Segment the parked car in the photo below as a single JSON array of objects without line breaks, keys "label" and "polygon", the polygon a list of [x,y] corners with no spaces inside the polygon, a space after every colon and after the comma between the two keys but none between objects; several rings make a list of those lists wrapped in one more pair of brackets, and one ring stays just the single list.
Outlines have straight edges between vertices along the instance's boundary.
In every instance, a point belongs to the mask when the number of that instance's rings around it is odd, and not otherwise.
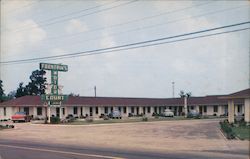
[{"label": "parked car", "polygon": [[198,111],[194,110],[190,110],[187,116],[189,118],[200,118],[200,115]]},{"label": "parked car", "polygon": [[174,117],[174,113],[169,109],[165,109],[163,113],[163,116],[168,117]]},{"label": "parked car", "polygon": [[26,112],[16,112],[15,114],[11,116],[11,120],[14,122],[22,121],[25,122],[30,122],[30,121],[32,117],[31,116],[26,114]]},{"label": "parked car", "polygon": [[116,119],[121,119],[122,117],[121,113],[119,112],[121,111],[116,110],[118,111],[115,110],[107,116],[109,116],[109,118]]}]

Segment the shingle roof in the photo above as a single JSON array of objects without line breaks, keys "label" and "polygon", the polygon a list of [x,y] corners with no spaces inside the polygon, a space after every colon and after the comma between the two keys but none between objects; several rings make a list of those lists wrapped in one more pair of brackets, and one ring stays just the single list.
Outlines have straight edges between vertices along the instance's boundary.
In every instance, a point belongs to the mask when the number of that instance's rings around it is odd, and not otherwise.
[{"label": "shingle roof", "polygon": [[[183,105],[184,101],[182,98],[132,98],[110,97],[79,97],[69,96],[68,100],[62,103],[62,105],[69,106],[123,106],[175,106],[179,106]],[[25,96],[18,98],[14,99],[1,103],[0,102],[0,106],[41,106],[44,104],[41,99],[40,96]],[[225,105],[227,104],[227,99],[219,99],[220,96],[207,96],[203,97],[190,97],[188,100],[188,105],[218,105],[216,104]],[[237,103],[242,104],[244,100],[238,99],[234,101],[237,105]]]},{"label": "shingle roof", "polygon": [[247,89],[233,93],[228,95],[222,96],[219,98],[226,99],[231,99],[235,98],[238,99],[236,98],[241,99],[246,98],[250,98],[250,88]]}]

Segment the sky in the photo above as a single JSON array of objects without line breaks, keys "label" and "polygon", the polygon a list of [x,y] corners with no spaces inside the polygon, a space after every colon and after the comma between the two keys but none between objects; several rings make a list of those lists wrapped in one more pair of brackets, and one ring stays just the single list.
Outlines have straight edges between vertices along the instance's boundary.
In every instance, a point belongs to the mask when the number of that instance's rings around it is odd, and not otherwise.
[{"label": "sky", "polygon": [[[250,21],[250,1],[185,1],[121,0],[86,1],[76,0],[1,0],[1,43],[0,62],[66,54],[111,47],[166,37],[244,22]],[[179,91],[192,92],[192,96],[227,94],[249,88],[250,72],[249,64],[250,58],[250,29],[241,31],[190,40],[176,42],[153,46],[89,56],[81,56],[50,61],[46,60],[28,63],[10,64],[0,64],[0,78],[3,82],[5,93],[16,90],[20,82],[28,85],[30,73],[39,68],[39,63],[42,62],[68,65],[68,72],[59,72],[59,84],[63,86],[63,94],[75,93],[84,96],[94,96],[94,86],[97,86],[97,96],[114,97],[134,97],[167,98],[173,97],[173,87],[172,82],[174,82],[174,96],[178,97]],[[249,27],[247,24],[198,35],[201,35]],[[48,82],[51,74],[47,71]]]}]

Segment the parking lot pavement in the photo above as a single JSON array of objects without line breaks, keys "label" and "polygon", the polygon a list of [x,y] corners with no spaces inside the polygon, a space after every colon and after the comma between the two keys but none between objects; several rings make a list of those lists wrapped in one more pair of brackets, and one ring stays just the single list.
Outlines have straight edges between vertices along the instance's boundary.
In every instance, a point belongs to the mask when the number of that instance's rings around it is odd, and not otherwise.
[{"label": "parking lot pavement", "polygon": [[19,141],[29,141],[69,145],[108,148],[112,148],[124,150],[131,150],[159,152],[163,153],[177,151],[192,151],[208,153],[211,152],[218,153],[234,151],[246,155],[248,151],[248,141],[240,141],[236,140],[230,141],[226,140],[219,130],[219,120],[181,120],[177,121],[146,122],[137,123],[121,124],[91,125],[64,126],[60,125],[39,125],[28,123],[15,123],[15,129],[11,130],[5,130],[0,132],[0,138]]}]

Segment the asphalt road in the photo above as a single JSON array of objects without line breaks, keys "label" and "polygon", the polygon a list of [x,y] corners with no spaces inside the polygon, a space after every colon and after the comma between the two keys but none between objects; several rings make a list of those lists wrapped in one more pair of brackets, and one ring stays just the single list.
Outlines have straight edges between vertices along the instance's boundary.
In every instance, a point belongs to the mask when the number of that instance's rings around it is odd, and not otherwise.
[{"label": "asphalt road", "polygon": [[56,159],[101,159],[99,158],[106,159],[127,159],[125,158],[132,159],[161,159],[165,158],[172,159],[210,159],[214,158],[223,159],[233,159],[240,158],[244,159],[247,155],[246,152],[232,152],[227,151],[207,152],[172,152],[174,151],[164,153],[160,153],[144,152],[121,150],[100,148],[84,147],[80,147],[65,145],[58,145],[33,142],[23,142],[11,140],[7,140],[1,139],[0,142],[0,159],[47,159],[51,158]]}]

